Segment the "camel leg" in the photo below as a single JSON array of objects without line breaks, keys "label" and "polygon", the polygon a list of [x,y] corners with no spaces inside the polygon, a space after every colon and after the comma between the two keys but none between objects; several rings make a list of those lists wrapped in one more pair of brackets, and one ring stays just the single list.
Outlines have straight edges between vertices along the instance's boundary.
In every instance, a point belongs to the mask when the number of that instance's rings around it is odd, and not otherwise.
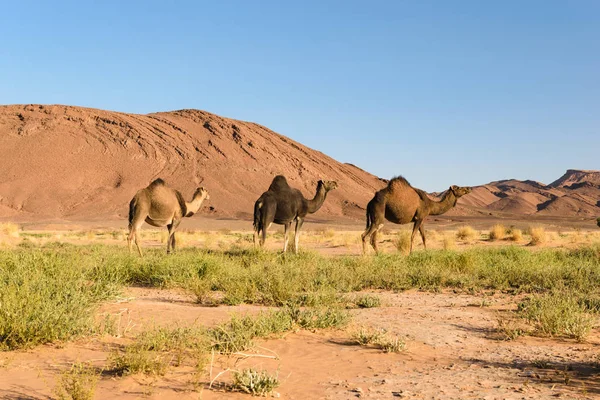
[{"label": "camel leg", "polygon": [[423,243],[425,249],[427,249],[426,244],[426,240],[425,235],[424,226],[422,223],[419,228],[419,231],[421,235]]},{"label": "camel leg", "polygon": [[255,227],[253,241],[254,248],[256,248],[258,246],[259,236],[259,229],[256,229]]},{"label": "camel leg", "polygon": [[271,227],[272,223],[269,223],[265,228],[265,225],[262,226],[262,234],[260,240],[260,246],[263,247],[266,241],[267,230]]},{"label": "camel leg", "polygon": [[284,245],[283,252],[285,253],[287,250],[289,231],[291,226],[291,222],[289,222],[284,224]]},{"label": "camel leg", "polygon": [[361,236],[362,240],[363,254],[366,254],[367,246],[367,240],[372,237],[372,234],[378,229],[376,225],[372,223],[365,231]]},{"label": "camel leg", "polygon": [[297,254],[299,249],[299,242],[300,230],[302,226],[303,222],[303,219],[301,218],[297,218],[296,223],[295,229],[294,248],[295,254]]},{"label": "camel leg", "polygon": [[371,236],[371,240],[370,241],[373,248],[376,253],[379,253],[377,242],[377,239],[379,231],[384,225],[383,223],[378,223],[380,224],[377,224]]},{"label": "camel leg", "polygon": [[377,232],[383,227],[383,223],[385,220],[385,203],[376,201],[374,198],[367,206],[367,227],[365,231],[361,236],[363,244],[363,254],[366,254],[366,247],[367,240],[370,236],[370,242],[375,252],[378,252],[377,243]]},{"label": "camel leg", "polygon": [[420,229],[422,222],[422,220],[418,219],[414,222],[413,229],[411,236],[411,241],[409,254],[412,253],[414,238],[416,235],[418,229]]},{"label": "camel leg", "polygon": [[130,225],[130,231],[127,240],[130,253],[132,252],[132,242],[135,242],[139,255],[142,256],[142,253],[140,245],[139,235],[139,231],[143,222],[143,218],[141,221],[133,221]]},{"label": "camel leg", "polygon": [[140,245],[140,237],[139,230],[136,229],[135,232],[135,242],[138,252],[141,258],[142,257],[143,257],[142,251]]},{"label": "camel leg", "polygon": [[167,254],[171,254],[170,253],[175,251],[176,241],[175,236],[175,232],[177,228],[179,225],[180,221],[174,221],[174,222],[168,225],[167,226],[169,234],[167,241]]}]

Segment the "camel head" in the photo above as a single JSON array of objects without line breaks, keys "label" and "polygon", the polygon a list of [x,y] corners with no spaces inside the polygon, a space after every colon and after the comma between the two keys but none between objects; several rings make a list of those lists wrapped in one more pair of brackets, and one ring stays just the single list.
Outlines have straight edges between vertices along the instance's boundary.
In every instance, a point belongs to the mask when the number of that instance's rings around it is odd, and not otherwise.
[{"label": "camel head", "polygon": [[338,186],[337,182],[333,181],[327,181],[319,180],[318,183],[318,189],[322,188],[327,192],[331,190],[336,189]]},{"label": "camel head", "polygon": [[197,188],[194,194],[193,199],[195,199],[199,197],[206,199],[204,200],[209,200],[210,198],[208,191],[203,187],[198,187],[200,188]]},{"label": "camel head", "polygon": [[467,187],[460,187],[455,185],[451,185],[449,189],[455,196],[457,198],[459,198],[467,194],[471,193],[471,188]]}]

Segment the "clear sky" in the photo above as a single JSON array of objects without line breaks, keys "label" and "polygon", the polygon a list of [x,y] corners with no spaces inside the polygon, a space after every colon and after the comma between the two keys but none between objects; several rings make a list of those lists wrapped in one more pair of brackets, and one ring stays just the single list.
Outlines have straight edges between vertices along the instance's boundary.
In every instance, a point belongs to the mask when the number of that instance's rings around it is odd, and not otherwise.
[{"label": "clear sky", "polygon": [[197,108],[228,117],[257,122],[342,161],[354,164],[384,178],[402,173],[414,185],[430,191],[446,189],[450,184],[474,185],[505,178],[532,179],[550,183],[568,168],[600,169],[600,1],[469,1],[465,0],[411,1],[286,1],[282,0],[156,1],[110,1],[52,1],[2,2],[0,16],[0,104],[31,103],[74,105],[137,113]]}]

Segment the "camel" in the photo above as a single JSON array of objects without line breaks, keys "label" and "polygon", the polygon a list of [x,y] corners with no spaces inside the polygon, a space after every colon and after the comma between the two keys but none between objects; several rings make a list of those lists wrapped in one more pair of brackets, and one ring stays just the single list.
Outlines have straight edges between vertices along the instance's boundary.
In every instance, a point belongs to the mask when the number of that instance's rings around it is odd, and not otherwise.
[{"label": "camel", "polygon": [[175,250],[175,231],[179,225],[183,217],[191,217],[198,211],[205,199],[208,200],[209,196],[207,190],[202,187],[197,188],[190,202],[186,202],[180,192],[169,187],[165,183],[162,179],[158,178],[150,183],[150,185],[138,191],[129,204],[129,227],[128,244],[130,253],[132,250],[132,242],[135,238],[135,243],[140,256],[143,256],[139,242],[139,231],[144,221],[153,226],[158,227],[167,227],[169,234],[167,241],[167,254]]},{"label": "camel", "polygon": [[396,224],[405,224],[414,222],[411,238],[410,252],[412,252],[413,242],[418,229],[426,249],[426,241],[423,223],[427,216],[443,214],[456,205],[457,199],[471,192],[471,188],[452,185],[444,194],[439,202],[430,199],[424,191],[413,187],[404,177],[398,176],[389,181],[387,187],[379,190],[368,204],[366,212],[366,231],[362,234],[363,254],[366,253],[366,246],[367,240],[370,236],[370,243],[377,253],[377,233],[383,226],[385,219]]},{"label": "camel", "polygon": [[[261,195],[255,204],[254,211],[254,245],[257,246],[258,241],[261,248],[264,244],[266,239],[266,232],[272,223],[284,225],[284,245],[283,252],[287,252],[288,236],[292,221],[296,221],[295,230],[295,244],[294,251],[297,255],[300,232],[302,225],[307,214],[312,214],[319,210],[323,204],[329,191],[337,188],[338,184],[334,181],[318,181],[316,193],[313,199],[309,200],[304,198],[300,191],[289,186],[285,177],[281,175],[277,175],[273,180],[268,190]],[[262,235],[259,241],[259,234]]]}]

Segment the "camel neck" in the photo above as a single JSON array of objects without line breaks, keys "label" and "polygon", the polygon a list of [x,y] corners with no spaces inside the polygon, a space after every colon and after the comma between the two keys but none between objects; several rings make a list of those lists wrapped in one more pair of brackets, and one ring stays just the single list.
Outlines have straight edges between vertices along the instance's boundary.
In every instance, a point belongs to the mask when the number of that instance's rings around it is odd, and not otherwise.
[{"label": "camel neck", "polygon": [[307,201],[308,205],[308,213],[314,213],[319,210],[323,203],[324,203],[327,193],[324,188],[320,187],[319,187],[313,199]]},{"label": "camel neck", "polygon": [[439,202],[432,201],[429,215],[439,215],[444,213],[456,205],[457,199],[453,192],[449,189]]},{"label": "camel neck", "polygon": [[186,202],[186,207],[187,211],[186,216],[191,216],[196,213],[200,208],[206,196],[204,194],[203,196],[199,196],[195,198],[190,202]]}]

